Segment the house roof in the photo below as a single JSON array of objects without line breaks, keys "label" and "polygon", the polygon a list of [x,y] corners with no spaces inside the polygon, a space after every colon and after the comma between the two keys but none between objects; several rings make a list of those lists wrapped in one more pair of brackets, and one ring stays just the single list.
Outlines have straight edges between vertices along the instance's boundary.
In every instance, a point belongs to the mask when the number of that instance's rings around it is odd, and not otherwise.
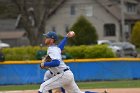
[{"label": "house roof", "polygon": [[0,39],[11,39],[20,38],[24,36],[25,35],[25,31],[22,29],[16,29],[15,27],[16,19],[0,19]]},{"label": "house roof", "polygon": [[[106,9],[107,13],[108,12],[117,19],[120,20],[121,20],[121,8],[119,3],[118,5],[118,2],[111,0],[96,0],[102,7]],[[133,14],[133,15],[125,13],[125,19],[128,20],[139,20],[140,18],[140,16],[137,14]],[[139,3],[135,0],[125,0],[125,2],[135,3]]]},{"label": "house roof", "polygon": [[15,39],[20,38],[24,36],[25,36],[26,32],[24,31],[6,31],[4,32],[0,32],[0,39]]}]

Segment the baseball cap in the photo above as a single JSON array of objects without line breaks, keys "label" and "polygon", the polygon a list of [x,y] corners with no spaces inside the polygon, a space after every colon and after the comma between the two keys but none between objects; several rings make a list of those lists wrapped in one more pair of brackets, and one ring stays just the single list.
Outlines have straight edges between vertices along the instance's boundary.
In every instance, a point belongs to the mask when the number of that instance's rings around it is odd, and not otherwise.
[{"label": "baseball cap", "polygon": [[51,38],[55,40],[58,40],[58,37],[56,33],[52,31],[49,32],[45,34],[42,35],[45,36],[47,38]]}]

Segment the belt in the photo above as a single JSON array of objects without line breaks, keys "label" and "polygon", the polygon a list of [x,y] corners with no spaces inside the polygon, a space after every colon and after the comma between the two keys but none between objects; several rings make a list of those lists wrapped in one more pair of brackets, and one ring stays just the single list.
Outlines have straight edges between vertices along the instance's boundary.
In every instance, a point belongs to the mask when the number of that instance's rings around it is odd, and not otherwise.
[{"label": "belt", "polygon": [[[67,68],[62,71],[64,72],[69,70],[69,68],[68,68]],[[60,74],[62,72],[57,72],[57,74]],[[54,73],[50,71],[51,75],[52,74]]]},{"label": "belt", "polygon": [[[64,72],[69,70],[69,68],[67,68],[63,70]],[[60,74],[60,72],[56,73],[59,74]]]}]

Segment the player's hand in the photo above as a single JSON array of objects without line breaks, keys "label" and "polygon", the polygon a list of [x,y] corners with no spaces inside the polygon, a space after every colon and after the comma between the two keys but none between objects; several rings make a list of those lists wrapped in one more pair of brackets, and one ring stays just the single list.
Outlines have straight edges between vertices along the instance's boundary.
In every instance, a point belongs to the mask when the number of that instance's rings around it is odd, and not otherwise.
[{"label": "player's hand", "polygon": [[75,32],[73,31],[69,31],[66,36],[69,38],[74,37],[75,36]]},{"label": "player's hand", "polygon": [[42,62],[46,62],[46,57],[42,57],[42,61],[41,59]]},{"label": "player's hand", "polygon": [[46,55],[42,57],[42,62],[50,62],[51,60],[50,56],[48,55]]},{"label": "player's hand", "polygon": [[43,69],[44,67],[44,62],[41,62],[40,67],[41,68]]},{"label": "player's hand", "polygon": [[43,61],[40,65],[40,68],[43,69],[49,69],[49,67],[44,66],[45,61],[44,63]]}]

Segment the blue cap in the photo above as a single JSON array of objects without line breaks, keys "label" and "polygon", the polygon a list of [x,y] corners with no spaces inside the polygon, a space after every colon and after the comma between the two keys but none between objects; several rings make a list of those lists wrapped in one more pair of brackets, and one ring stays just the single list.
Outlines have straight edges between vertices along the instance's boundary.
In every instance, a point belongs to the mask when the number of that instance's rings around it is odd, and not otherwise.
[{"label": "blue cap", "polygon": [[56,33],[52,31],[50,32],[46,33],[48,34],[42,34],[47,38],[51,38],[55,40],[58,40],[58,37]]}]

